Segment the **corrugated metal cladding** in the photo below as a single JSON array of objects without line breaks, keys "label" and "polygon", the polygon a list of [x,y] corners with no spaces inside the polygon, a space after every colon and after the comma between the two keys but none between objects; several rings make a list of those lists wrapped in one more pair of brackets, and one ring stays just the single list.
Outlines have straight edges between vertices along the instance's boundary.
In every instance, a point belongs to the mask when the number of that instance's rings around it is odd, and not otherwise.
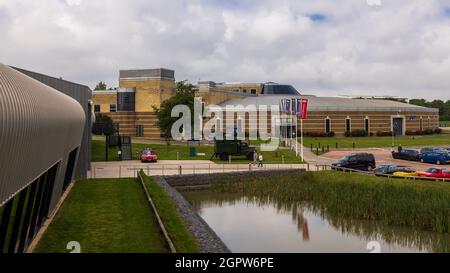
[{"label": "corrugated metal cladding", "polygon": [[120,73],[120,79],[125,79],[129,78],[133,79],[138,78],[162,78],[175,79],[175,72],[176,71],[162,68],[157,68],[159,69],[153,69],[131,70],[120,70],[119,75]]},{"label": "corrugated metal cladding", "polygon": [[92,99],[92,92],[89,87],[60,79],[37,73],[14,67],[11,67],[18,71],[43,83],[71,97],[79,102],[85,112],[86,118],[82,144],[74,176],[75,179],[87,179],[87,172],[90,168],[91,156],[91,139],[92,117],[92,109],[89,103]]},{"label": "corrugated metal cladding", "polygon": [[66,167],[70,152],[81,146],[86,117],[82,108],[78,102],[70,97],[19,72],[0,63],[0,206],[44,173],[51,167],[59,162],[50,208],[53,209],[62,192],[66,171]]}]

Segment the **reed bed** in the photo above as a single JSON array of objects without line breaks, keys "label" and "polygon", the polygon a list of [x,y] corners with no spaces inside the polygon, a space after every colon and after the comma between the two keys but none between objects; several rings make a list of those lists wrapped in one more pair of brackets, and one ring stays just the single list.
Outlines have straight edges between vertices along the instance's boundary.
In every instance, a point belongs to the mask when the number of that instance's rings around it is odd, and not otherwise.
[{"label": "reed bed", "polygon": [[450,233],[450,184],[441,182],[398,180],[354,174],[326,171],[322,172],[308,172],[296,174],[289,174],[273,177],[241,180],[232,182],[226,181],[220,181],[212,187],[213,191],[242,194],[250,198],[256,198],[261,202],[275,203],[280,209],[299,204],[312,210],[318,211],[328,218],[339,219],[371,220],[383,225],[402,227],[412,227],[440,233]]}]

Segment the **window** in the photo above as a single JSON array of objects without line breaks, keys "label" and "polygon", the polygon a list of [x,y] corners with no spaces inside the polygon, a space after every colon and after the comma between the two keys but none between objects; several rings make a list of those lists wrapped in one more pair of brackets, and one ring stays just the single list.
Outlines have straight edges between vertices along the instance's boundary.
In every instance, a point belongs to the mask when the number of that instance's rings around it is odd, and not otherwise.
[{"label": "window", "polygon": [[136,137],[144,137],[144,126],[142,125],[137,125],[136,128]]},{"label": "window", "polygon": [[0,253],[21,253],[25,252],[29,244],[35,237],[43,225],[50,212],[50,207],[56,176],[58,170],[59,162],[51,168],[44,174],[31,183],[30,185],[17,194],[5,204],[1,208],[0,212],[2,211],[0,219]]},{"label": "window", "polygon": [[99,113],[101,110],[101,106],[99,105],[95,105],[94,107],[94,111],[95,113]]},{"label": "window", "polygon": [[423,131],[424,127],[423,126],[423,117],[420,117],[420,124],[419,126],[420,128],[419,127],[420,131]]},{"label": "window", "polygon": [[349,117],[347,117],[345,121],[345,131],[347,132],[351,132],[351,118]]},{"label": "window", "polygon": [[245,89],[243,89],[243,93],[247,93],[247,90]]},{"label": "window", "polygon": [[256,89],[251,89],[251,94],[252,94],[256,95],[257,93]]},{"label": "window", "polygon": [[115,104],[110,104],[110,112],[117,112],[117,105]]},{"label": "window", "polygon": [[325,120],[325,131],[327,134],[331,133],[331,120],[328,116]]},{"label": "window", "polygon": [[428,115],[427,124],[427,129],[430,129],[431,127],[431,121],[430,123],[431,120],[429,116]]},{"label": "window", "polygon": [[74,170],[75,164],[78,148],[76,148],[69,154],[68,161],[66,169],[65,177],[64,179],[63,190],[66,190],[72,181]]},{"label": "window", "polygon": [[365,127],[364,127],[366,132],[369,133],[370,131],[370,126],[369,117],[366,117],[365,120]]}]

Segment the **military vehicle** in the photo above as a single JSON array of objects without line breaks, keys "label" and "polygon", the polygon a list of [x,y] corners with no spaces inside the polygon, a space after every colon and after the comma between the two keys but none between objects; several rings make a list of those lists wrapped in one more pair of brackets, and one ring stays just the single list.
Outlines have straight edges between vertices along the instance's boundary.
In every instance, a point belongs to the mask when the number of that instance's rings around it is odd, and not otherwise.
[{"label": "military vehicle", "polygon": [[254,153],[256,152],[256,148],[249,146],[246,142],[239,140],[216,140],[215,143],[214,153],[213,157],[218,157],[223,161],[229,160],[229,156],[245,156],[249,160],[253,160]]}]

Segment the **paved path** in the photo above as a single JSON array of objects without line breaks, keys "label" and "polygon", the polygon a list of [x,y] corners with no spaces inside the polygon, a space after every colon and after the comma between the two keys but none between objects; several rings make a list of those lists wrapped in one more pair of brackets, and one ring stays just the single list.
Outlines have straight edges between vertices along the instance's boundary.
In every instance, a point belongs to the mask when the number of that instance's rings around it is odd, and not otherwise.
[{"label": "paved path", "polygon": [[263,168],[259,168],[255,165],[243,164],[218,164],[208,160],[184,160],[180,161],[174,160],[161,160],[156,163],[142,163],[139,161],[126,161],[104,162],[93,162],[91,165],[92,170],[88,172],[88,178],[113,178],[136,177],[139,170],[143,169],[148,176],[153,176],[177,175],[182,174],[196,174],[219,173],[265,170],[278,169],[296,169],[307,168],[307,164],[265,164]]}]

